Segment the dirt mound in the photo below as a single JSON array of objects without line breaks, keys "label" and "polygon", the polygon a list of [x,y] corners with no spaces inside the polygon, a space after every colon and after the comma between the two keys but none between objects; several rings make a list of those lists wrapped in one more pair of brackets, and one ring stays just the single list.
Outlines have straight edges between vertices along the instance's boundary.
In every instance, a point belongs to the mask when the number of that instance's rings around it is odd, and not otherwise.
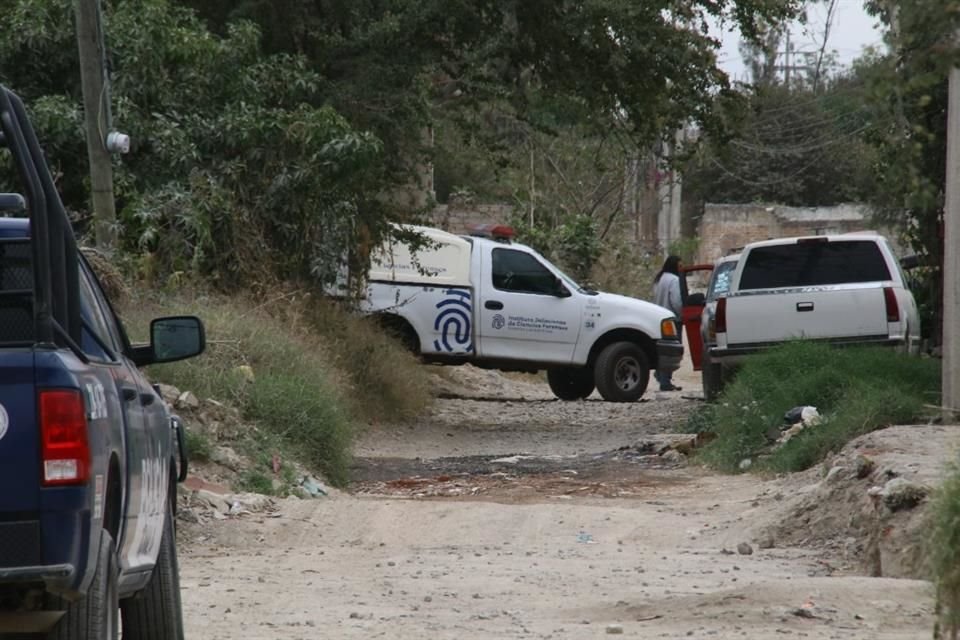
[{"label": "dirt mound", "polygon": [[820,467],[785,479],[778,493],[785,510],[766,531],[778,544],[820,549],[845,561],[847,571],[875,576],[900,577],[922,577],[923,535],[928,494],[941,482],[948,464],[953,460],[960,441],[960,430],[955,426],[914,425],[893,427],[859,437]]}]

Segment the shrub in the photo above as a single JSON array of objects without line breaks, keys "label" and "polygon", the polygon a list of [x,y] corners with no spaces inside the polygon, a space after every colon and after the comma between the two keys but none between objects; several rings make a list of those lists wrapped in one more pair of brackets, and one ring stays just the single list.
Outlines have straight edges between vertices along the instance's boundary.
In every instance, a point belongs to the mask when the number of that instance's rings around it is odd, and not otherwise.
[{"label": "shrub", "polygon": [[[698,430],[713,430],[718,437],[701,452],[707,464],[726,471],[735,471],[742,460],[764,454],[753,467],[778,471],[795,471],[808,468],[859,435],[890,425],[918,420],[927,414],[926,406],[935,402],[940,389],[938,361],[910,356],[879,347],[834,348],[818,343],[796,341],[752,357],[743,365],[718,402],[692,418]],[[783,425],[784,412],[799,405],[814,405],[823,417],[822,423],[799,434],[784,445],[768,453],[768,432]]]}]

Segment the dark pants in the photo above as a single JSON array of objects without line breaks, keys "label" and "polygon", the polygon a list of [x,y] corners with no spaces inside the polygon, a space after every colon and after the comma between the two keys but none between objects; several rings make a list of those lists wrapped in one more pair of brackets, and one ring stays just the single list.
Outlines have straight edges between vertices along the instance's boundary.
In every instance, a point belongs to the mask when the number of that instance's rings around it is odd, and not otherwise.
[{"label": "dark pants", "polygon": [[[674,390],[674,386],[672,382],[672,378],[673,372],[662,372],[655,369],[654,374],[655,379],[659,383],[661,392],[662,391]],[[682,328],[681,330],[681,340],[682,338]]]}]

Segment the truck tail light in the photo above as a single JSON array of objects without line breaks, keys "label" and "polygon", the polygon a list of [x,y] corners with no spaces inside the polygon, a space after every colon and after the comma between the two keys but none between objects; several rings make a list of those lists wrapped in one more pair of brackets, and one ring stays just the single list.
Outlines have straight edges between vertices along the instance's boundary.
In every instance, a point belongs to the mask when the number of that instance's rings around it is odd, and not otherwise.
[{"label": "truck tail light", "polygon": [[900,317],[899,306],[895,292],[892,287],[887,287],[883,288],[887,320],[888,323],[900,322]]},{"label": "truck tail light", "polygon": [[77,485],[86,483],[89,478],[91,461],[84,402],[80,392],[75,390],[46,390],[39,393],[40,426],[42,442],[43,486]]},{"label": "truck tail light", "polygon": [[726,320],[726,297],[722,297],[717,300],[717,304],[715,312],[715,333],[724,333],[727,331]]}]

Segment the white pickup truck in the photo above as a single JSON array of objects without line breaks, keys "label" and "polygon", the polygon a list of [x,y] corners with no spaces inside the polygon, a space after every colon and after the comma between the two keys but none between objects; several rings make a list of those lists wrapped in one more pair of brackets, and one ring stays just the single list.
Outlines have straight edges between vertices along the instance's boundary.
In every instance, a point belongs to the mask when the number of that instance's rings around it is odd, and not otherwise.
[{"label": "white pickup truck", "polygon": [[[916,354],[920,343],[920,325],[917,307],[889,242],[882,236],[869,233],[779,239],[748,244],[742,251],[725,296],[718,299],[713,320],[716,341],[708,350],[704,367],[719,367],[718,376],[707,376],[721,385],[727,371],[748,355],[788,340],[800,338],[826,341],[835,344],[870,344],[894,346]],[[708,398],[716,389],[705,389]]]},{"label": "white pickup truck", "polygon": [[670,311],[646,301],[584,289],[530,247],[510,241],[514,231],[508,227],[487,225],[474,236],[459,236],[434,228],[409,226],[405,228],[425,236],[425,246],[414,250],[404,242],[389,243],[373,254],[361,311],[376,316],[426,361],[450,364],[470,363],[483,368],[531,372],[546,369],[551,390],[562,400],[584,399],[596,389],[606,401],[627,402],[638,400],[646,390],[651,368],[672,371],[679,367],[683,354],[678,321]]}]

